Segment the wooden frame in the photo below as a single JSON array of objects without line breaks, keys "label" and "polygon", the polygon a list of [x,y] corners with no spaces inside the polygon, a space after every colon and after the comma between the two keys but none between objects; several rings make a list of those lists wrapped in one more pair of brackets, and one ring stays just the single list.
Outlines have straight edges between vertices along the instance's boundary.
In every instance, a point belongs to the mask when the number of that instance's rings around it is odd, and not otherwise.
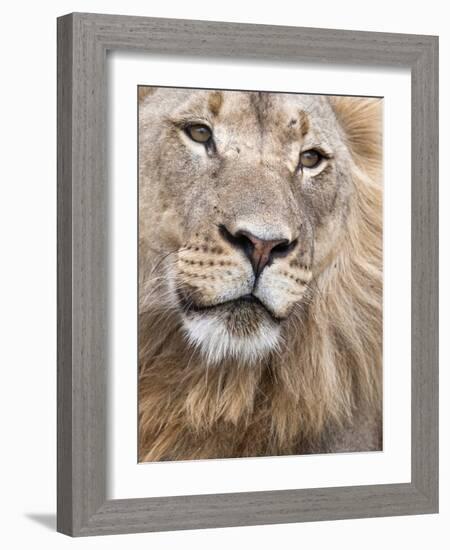
[{"label": "wooden frame", "polygon": [[[281,523],[395,515],[434,513],[438,510],[438,76],[438,38],[433,36],[424,36],[150,18],[77,13],[58,18],[58,458],[58,531],[74,536]],[[129,49],[151,53],[205,55],[335,63],[353,63],[410,67],[412,78],[412,482],[399,484],[117,500],[106,500],[106,393],[108,305],[107,301],[108,199],[105,137],[106,117],[106,51]]]}]

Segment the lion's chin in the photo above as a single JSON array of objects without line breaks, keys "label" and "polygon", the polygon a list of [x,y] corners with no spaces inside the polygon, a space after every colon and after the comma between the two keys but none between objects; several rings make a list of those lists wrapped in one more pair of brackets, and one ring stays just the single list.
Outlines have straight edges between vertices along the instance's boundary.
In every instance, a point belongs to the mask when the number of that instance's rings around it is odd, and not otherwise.
[{"label": "lion's chin", "polygon": [[253,316],[249,317],[247,312],[197,312],[183,315],[183,324],[188,344],[199,351],[208,364],[217,365],[229,361],[236,361],[247,364],[256,364],[273,352],[278,351],[281,343],[281,329],[279,324],[262,312],[253,311]]}]

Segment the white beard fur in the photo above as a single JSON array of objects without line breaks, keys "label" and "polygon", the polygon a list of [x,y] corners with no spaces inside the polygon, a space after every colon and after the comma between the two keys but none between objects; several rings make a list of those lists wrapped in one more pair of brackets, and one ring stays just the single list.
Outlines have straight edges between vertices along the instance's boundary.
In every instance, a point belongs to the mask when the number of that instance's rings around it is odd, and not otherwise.
[{"label": "white beard fur", "polygon": [[253,335],[239,336],[231,334],[222,319],[211,316],[197,315],[183,319],[184,327],[189,344],[198,349],[209,364],[219,364],[226,359],[232,359],[251,364],[263,359],[269,352],[278,351],[281,339],[280,328],[268,320],[262,321]]}]

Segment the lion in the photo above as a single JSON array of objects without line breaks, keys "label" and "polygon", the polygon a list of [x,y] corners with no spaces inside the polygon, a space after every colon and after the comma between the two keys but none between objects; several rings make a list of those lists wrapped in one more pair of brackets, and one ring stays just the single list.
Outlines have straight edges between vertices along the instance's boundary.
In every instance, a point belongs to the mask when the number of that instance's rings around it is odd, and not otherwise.
[{"label": "lion", "polygon": [[294,94],[140,87],[139,124],[139,458],[140,462],[368,451],[382,450],[382,99]]}]

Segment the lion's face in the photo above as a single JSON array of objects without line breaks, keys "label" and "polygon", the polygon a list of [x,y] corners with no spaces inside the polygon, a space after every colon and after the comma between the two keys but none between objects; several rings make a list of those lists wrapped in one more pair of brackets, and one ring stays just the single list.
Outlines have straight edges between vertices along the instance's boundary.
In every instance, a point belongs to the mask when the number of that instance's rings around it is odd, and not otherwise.
[{"label": "lion's face", "polygon": [[280,347],[283,340],[283,325],[294,312],[298,315],[308,298],[312,282],[333,260],[341,240],[352,197],[351,158],[330,100],[324,97],[302,95],[157,89],[145,101],[140,110],[140,240],[141,311],[154,307],[166,307],[177,313],[184,327],[188,344],[197,347],[213,363],[232,356],[243,361],[253,361]]}]

